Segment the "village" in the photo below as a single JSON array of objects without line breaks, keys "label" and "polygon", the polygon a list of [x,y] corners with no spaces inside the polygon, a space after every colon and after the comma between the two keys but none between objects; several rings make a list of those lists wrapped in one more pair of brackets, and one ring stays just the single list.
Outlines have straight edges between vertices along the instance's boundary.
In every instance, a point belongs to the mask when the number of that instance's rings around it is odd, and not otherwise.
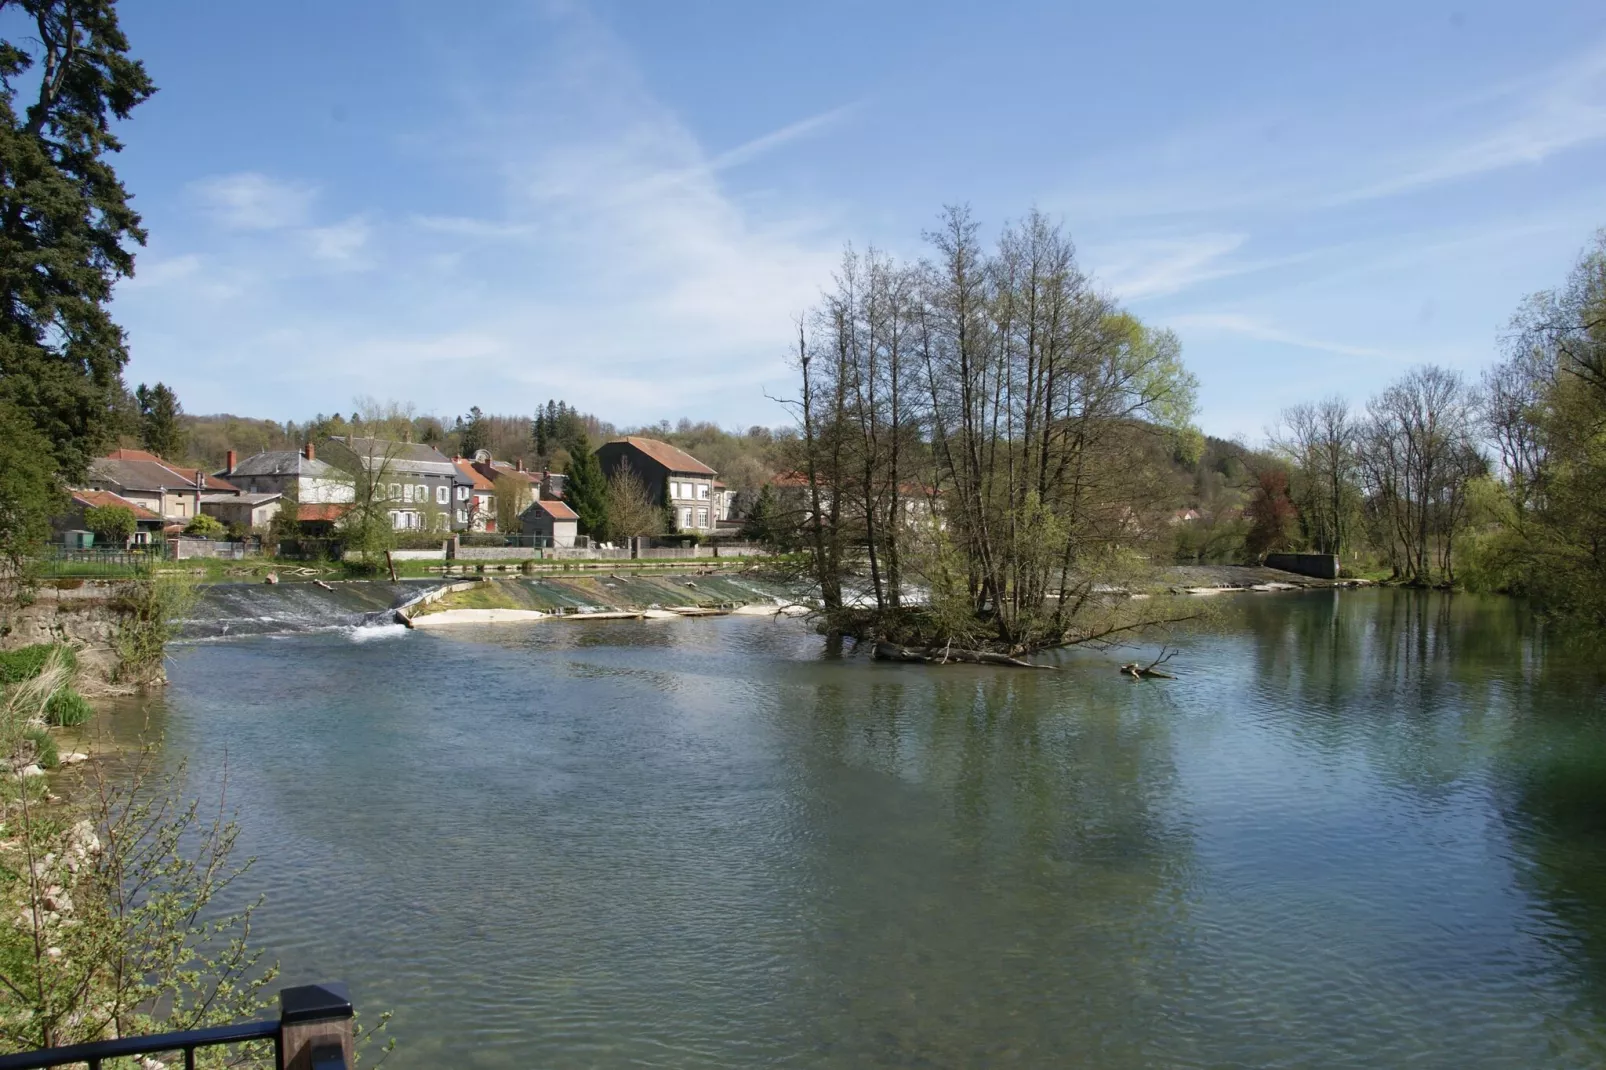
[{"label": "village", "polygon": [[[397,554],[430,554],[419,545],[471,542],[476,556],[534,556],[558,551],[575,558],[622,549],[583,530],[580,516],[565,498],[565,474],[526,467],[523,459],[498,459],[482,448],[470,456],[448,456],[429,444],[350,436],[332,436],[297,450],[268,450],[242,458],[231,448],[223,467],[214,473],[172,462],[149,450],[121,447],[93,460],[81,485],[70,488],[71,505],[52,521],[55,538],[65,553],[87,556],[131,550],[176,558],[241,556],[260,549],[270,530],[302,537],[285,550],[330,540],[362,494],[371,494],[406,547]],[[744,525],[738,494],[721,482],[713,468],[681,449],[654,438],[627,436],[603,443],[594,453],[605,478],[633,475],[647,501],[661,509],[666,530],[652,535],[672,547],[714,538],[739,539]]]}]

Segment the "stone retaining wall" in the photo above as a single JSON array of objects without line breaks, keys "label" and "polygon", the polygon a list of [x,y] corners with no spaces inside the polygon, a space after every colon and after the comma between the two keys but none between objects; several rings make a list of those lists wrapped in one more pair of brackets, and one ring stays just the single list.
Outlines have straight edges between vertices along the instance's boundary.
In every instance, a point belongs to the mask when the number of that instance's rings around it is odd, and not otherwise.
[{"label": "stone retaining wall", "polygon": [[1323,579],[1338,579],[1340,572],[1339,560],[1336,555],[1311,553],[1273,553],[1267,555],[1264,564],[1270,568]]}]

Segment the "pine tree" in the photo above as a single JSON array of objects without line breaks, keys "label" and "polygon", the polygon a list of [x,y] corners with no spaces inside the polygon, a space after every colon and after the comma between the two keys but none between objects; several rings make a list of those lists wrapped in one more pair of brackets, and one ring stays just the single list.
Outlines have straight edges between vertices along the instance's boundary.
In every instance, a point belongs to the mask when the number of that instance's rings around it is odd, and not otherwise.
[{"label": "pine tree", "polygon": [[477,451],[488,448],[488,427],[480,407],[473,406],[466,421],[459,419],[459,452],[464,456],[472,458]]},{"label": "pine tree", "polygon": [[571,460],[566,477],[564,492],[565,502],[578,514],[580,526],[584,532],[596,538],[606,537],[608,496],[608,482],[602,471],[600,463],[582,432],[571,455]]},{"label": "pine tree", "polygon": [[[114,401],[127,355],[124,336],[106,309],[116,280],[134,273],[129,243],[144,244],[145,231],[107,157],[122,148],[111,127],[156,90],[142,64],[128,55],[129,46],[117,20],[115,0],[2,0],[8,26],[29,25],[12,40],[0,40],[0,396],[28,416],[51,444],[57,469],[69,480],[80,476],[92,456],[115,437]],[[21,115],[16,108],[19,89],[29,94]]]},{"label": "pine tree", "polygon": [[163,383],[158,382],[153,388],[142,384],[134,391],[139,411],[139,431],[141,442],[145,449],[167,460],[179,460],[184,448],[186,434],[178,419],[183,411],[175,393]]}]

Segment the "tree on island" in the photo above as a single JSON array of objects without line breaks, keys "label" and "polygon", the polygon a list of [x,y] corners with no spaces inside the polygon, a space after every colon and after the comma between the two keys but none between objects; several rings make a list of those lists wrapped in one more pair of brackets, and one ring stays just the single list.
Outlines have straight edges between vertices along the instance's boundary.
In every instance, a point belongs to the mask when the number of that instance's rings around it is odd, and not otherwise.
[{"label": "tree on island", "polygon": [[183,411],[174,391],[160,381],[152,387],[141,384],[135,391],[138,413],[140,441],[145,449],[165,459],[176,460],[183,454],[186,436],[179,419]]},{"label": "tree on island", "polygon": [[[800,462],[807,494],[805,544],[828,631],[936,650],[971,644],[984,654],[1009,655],[1136,632],[1193,617],[1196,612],[1156,600],[1132,603],[1105,593],[1127,581],[1172,510],[1170,486],[1146,457],[1188,428],[1195,387],[1173,333],[1148,328],[1105,295],[1077,265],[1070,239],[1037,212],[1004,232],[994,252],[984,252],[967,209],[949,208],[931,241],[931,262],[903,265],[880,253],[846,252],[832,293],[800,326],[798,342]],[[924,605],[909,605],[903,595],[911,579],[929,592]],[[849,580],[863,589],[862,597],[844,597]]]}]

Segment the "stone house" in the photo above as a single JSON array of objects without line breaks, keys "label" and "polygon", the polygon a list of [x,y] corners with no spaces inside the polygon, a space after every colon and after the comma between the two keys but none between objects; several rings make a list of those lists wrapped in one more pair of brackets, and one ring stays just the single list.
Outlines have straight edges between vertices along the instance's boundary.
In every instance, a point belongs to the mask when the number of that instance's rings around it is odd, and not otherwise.
[{"label": "stone house", "polygon": [[595,451],[605,476],[610,478],[625,465],[642,481],[651,500],[666,505],[672,510],[677,530],[685,532],[712,533],[718,520],[714,491],[716,474],[714,470],[684,451],[660,440],[640,437],[626,437],[605,443]]},{"label": "stone house", "polygon": [[106,490],[83,489],[70,492],[68,509],[51,520],[52,530],[57,539],[64,537],[66,532],[88,530],[85,514],[89,508],[120,507],[127,508],[135,516],[136,530],[128,541],[131,546],[148,546],[159,538],[164,525],[164,517],[133,501]]},{"label": "stone house", "polygon": [[162,517],[169,529],[180,529],[201,512],[201,496],[211,494],[237,494],[240,490],[228,480],[187,467],[169,464],[156,455],[143,450],[117,449],[90,462],[84,489],[108,491]]},{"label": "stone house", "polygon": [[386,504],[393,527],[399,531],[442,532],[466,529],[467,521],[457,522],[459,504],[466,510],[473,484],[445,455],[426,444],[350,436],[332,436],[320,447],[325,460],[354,480],[359,474],[375,481],[377,493]]},{"label": "stone house", "polygon": [[286,495],[301,505],[352,502],[354,491],[350,478],[317,457],[314,445],[308,442],[302,450],[263,451],[239,461],[235,450],[227,451],[225,468],[217,474],[246,493]]},{"label": "stone house", "polygon": [[226,526],[259,531],[267,527],[283,506],[283,496],[275,492],[243,492],[235,495],[215,494],[201,495],[200,506],[204,514],[214,517]]},{"label": "stone house", "polygon": [[576,545],[578,530],[578,516],[566,503],[552,499],[537,499],[520,515],[522,532],[526,536],[544,537],[549,540],[548,545],[559,548],[570,548]]}]

